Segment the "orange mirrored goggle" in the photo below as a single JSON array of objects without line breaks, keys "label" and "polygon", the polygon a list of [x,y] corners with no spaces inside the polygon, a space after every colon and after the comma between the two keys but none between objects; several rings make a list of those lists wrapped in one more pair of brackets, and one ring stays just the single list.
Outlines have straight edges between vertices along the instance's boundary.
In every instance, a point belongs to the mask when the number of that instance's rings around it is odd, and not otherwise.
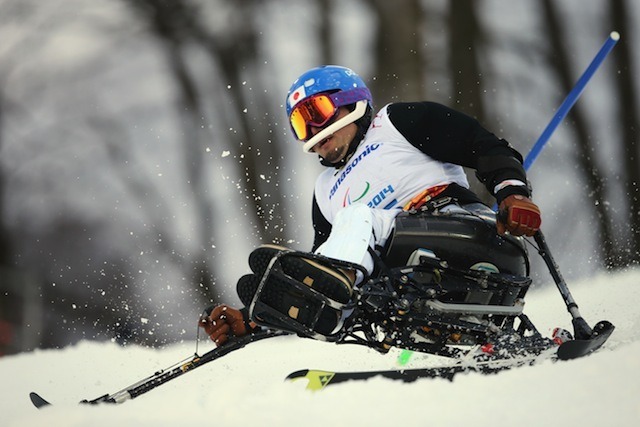
[{"label": "orange mirrored goggle", "polygon": [[309,97],[300,102],[295,106],[290,115],[290,123],[296,137],[301,141],[305,141],[311,139],[310,126],[319,127],[325,126],[337,113],[339,107],[356,103],[361,100],[366,100],[371,102],[371,94],[367,88],[356,88],[330,93],[320,93]]},{"label": "orange mirrored goggle", "polygon": [[328,94],[319,94],[302,101],[294,108],[290,116],[290,120],[291,126],[295,134],[298,139],[304,141],[310,138],[310,133],[309,126],[320,127],[324,126],[328,122],[336,115],[338,108]]}]

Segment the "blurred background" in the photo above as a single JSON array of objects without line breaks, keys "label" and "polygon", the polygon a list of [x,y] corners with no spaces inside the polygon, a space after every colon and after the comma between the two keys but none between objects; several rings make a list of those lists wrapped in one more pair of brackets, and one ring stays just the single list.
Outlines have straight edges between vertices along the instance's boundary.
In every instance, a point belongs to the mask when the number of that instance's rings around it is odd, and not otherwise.
[{"label": "blurred background", "polygon": [[[392,101],[433,100],[476,116],[485,126],[526,154],[612,30],[620,32],[621,39],[529,172],[535,199],[543,211],[543,229],[566,280],[586,277],[597,272],[637,265],[640,240],[638,69],[640,3],[629,0],[510,1],[506,0],[170,0],[0,0],[0,331],[0,354],[10,354],[38,348],[62,347],[86,338],[156,346],[195,338],[197,317],[211,302],[237,303],[235,280],[246,271],[249,251],[262,242],[274,242],[309,251],[312,240],[310,209],[314,179],[322,168],[313,155],[305,154],[290,133],[283,106],[287,90],[296,77],[310,67],[330,63],[351,67],[369,83],[378,108]],[[543,265],[534,258],[533,273],[537,287],[553,284]]]}]

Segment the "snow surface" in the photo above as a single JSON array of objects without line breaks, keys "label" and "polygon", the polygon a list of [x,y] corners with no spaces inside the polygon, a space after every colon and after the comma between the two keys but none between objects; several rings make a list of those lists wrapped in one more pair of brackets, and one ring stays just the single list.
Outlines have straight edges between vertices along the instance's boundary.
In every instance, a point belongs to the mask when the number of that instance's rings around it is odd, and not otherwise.
[{"label": "snow surface", "polygon": [[[277,426],[286,425],[319,426],[363,425],[434,426],[636,426],[640,417],[640,316],[636,301],[640,300],[640,270],[632,270],[620,273],[603,274],[570,286],[584,316],[591,325],[606,318],[616,325],[616,331],[602,349],[589,357],[569,362],[548,362],[490,376],[468,374],[459,376],[452,382],[441,379],[425,379],[409,384],[381,378],[340,384],[319,392],[305,391],[306,381],[283,382],[287,373],[304,368],[344,369],[391,368],[396,364],[398,352],[382,355],[370,350],[352,346],[339,346],[292,337],[284,337],[258,342],[189,373],[122,405],[85,406],[75,404],[80,400],[115,392],[141,379],[188,357],[195,351],[195,343],[186,343],[155,349],[88,341],[60,350],[41,350],[0,359],[0,412],[3,426],[196,426]],[[554,286],[530,290],[525,310],[543,333],[548,334],[554,326],[570,327],[570,318]],[[38,411],[30,404],[29,391],[37,391],[54,403],[53,407]],[[432,356],[414,355],[407,366],[435,363]],[[200,354],[213,347],[203,340],[200,344]]]}]

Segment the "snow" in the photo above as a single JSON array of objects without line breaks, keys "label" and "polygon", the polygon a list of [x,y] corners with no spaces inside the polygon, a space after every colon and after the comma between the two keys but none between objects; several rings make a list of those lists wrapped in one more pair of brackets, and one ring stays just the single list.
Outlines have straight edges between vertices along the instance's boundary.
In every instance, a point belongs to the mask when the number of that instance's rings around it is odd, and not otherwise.
[{"label": "snow", "polygon": [[[152,426],[203,425],[231,426],[248,425],[277,426],[294,423],[306,426],[345,425],[459,426],[480,425],[505,426],[636,426],[640,413],[640,315],[634,302],[640,300],[640,269],[616,273],[602,273],[586,281],[569,284],[583,315],[591,325],[605,318],[616,325],[616,330],[602,349],[589,357],[568,362],[547,362],[489,376],[469,374],[459,376],[452,382],[441,379],[425,379],[409,384],[381,378],[339,384],[318,392],[306,391],[306,380],[284,382],[285,375],[293,371],[306,368],[345,370],[395,367],[399,351],[384,355],[356,346],[341,346],[293,337],[281,337],[258,342],[189,373],[122,405],[77,406],[81,399],[92,399],[107,393],[113,393],[157,371],[191,356],[195,350],[195,341],[158,349],[133,346],[121,347],[113,343],[84,341],[75,346],[57,350],[41,350],[0,359],[0,410],[4,426]],[[554,286],[530,290],[525,311],[543,333],[548,334],[554,326],[570,328],[570,318]],[[27,394],[35,390],[56,405],[39,411],[31,405]],[[435,363],[433,357],[414,354],[407,366],[412,367]],[[198,352],[202,353],[213,347],[206,341],[200,341]]]}]

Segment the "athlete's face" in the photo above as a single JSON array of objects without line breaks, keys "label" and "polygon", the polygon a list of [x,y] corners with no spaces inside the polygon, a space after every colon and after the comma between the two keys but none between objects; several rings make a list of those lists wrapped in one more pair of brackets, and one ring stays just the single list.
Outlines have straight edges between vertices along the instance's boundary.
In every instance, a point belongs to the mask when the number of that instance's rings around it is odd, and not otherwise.
[{"label": "athlete's face", "polygon": [[[328,137],[313,146],[311,150],[330,163],[336,163],[343,159],[347,154],[349,146],[357,132],[357,124],[351,123],[338,130]],[[310,127],[311,134],[315,135],[335,121],[349,114],[349,110],[344,107],[340,107],[336,118],[328,123],[323,128]]]}]

